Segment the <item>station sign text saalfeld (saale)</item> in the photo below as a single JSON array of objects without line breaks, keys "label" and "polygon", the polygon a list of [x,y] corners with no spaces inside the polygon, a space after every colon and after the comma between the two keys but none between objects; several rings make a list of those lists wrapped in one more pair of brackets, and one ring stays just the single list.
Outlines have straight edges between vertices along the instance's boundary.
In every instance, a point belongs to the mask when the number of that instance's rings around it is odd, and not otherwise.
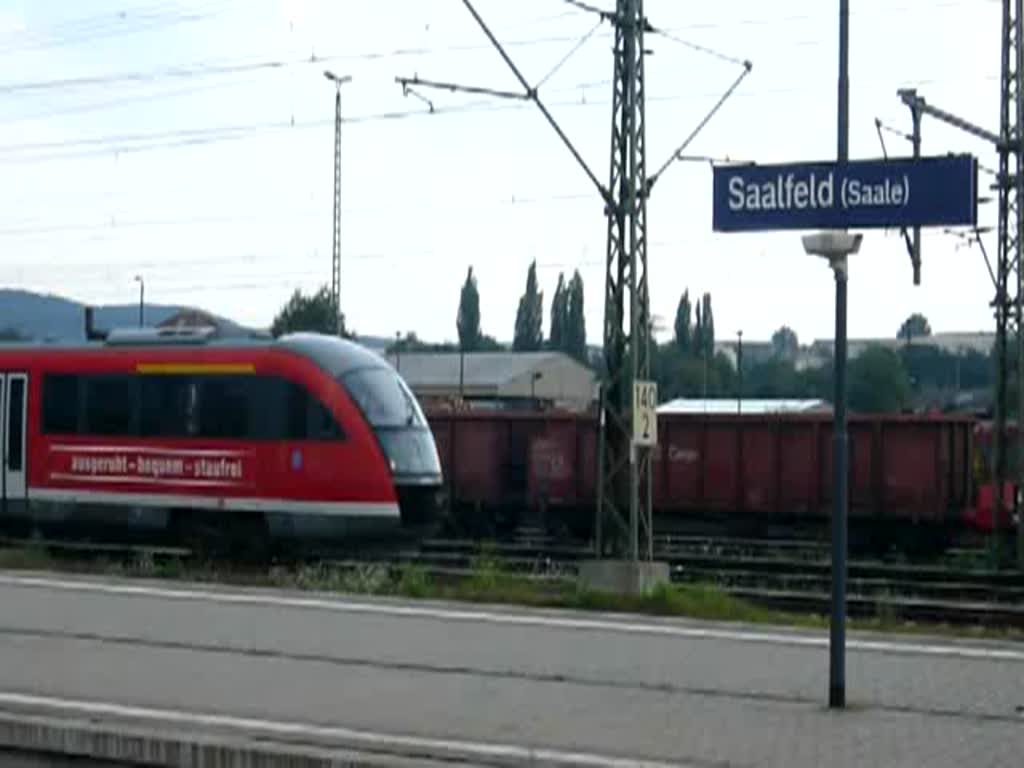
[{"label": "station sign text saalfeld (saale)", "polygon": [[815,229],[975,226],[977,221],[977,160],[971,155],[950,155],[930,158],[774,165],[729,165],[714,167],[713,230],[722,232]]}]

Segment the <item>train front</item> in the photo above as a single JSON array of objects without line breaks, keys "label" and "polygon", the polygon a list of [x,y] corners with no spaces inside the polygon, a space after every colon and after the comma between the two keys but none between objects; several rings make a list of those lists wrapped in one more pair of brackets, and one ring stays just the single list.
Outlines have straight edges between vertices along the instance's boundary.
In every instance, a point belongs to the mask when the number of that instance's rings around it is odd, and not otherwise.
[{"label": "train front", "polygon": [[283,346],[313,361],[346,391],[372,432],[389,466],[400,508],[402,526],[420,528],[438,523],[444,510],[442,467],[431,429],[414,395],[399,374],[386,359],[357,343],[336,337],[312,333],[294,333],[279,339]]},{"label": "train front", "polygon": [[432,431],[416,398],[400,375],[387,363],[370,367],[358,367],[340,376],[340,382],[359,406],[375,434],[389,462],[400,506],[403,526],[415,527],[436,524],[443,509],[443,480],[441,464]]}]

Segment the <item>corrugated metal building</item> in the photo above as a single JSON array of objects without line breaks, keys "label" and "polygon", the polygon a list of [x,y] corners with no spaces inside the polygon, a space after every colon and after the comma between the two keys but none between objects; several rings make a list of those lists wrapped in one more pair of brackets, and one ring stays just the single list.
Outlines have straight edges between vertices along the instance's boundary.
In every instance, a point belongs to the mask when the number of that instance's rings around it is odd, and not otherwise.
[{"label": "corrugated metal building", "polygon": [[827,401],[816,399],[744,399],[740,401],[734,398],[698,399],[680,398],[658,405],[657,413],[674,414],[726,414],[733,413],[752,414],[830,412],[832,408]]},{"label": "corrugated metal building", "polygon": [[425,406],[448,405],[462,400],[499,405],[523,405],[535,401],[556,408],[580,411],[591,407],[597,395],[596,373],[565,353],[555,352],[519,353],[513,352],[445,353],[425,352],[411,352],[386,355]]},{"label": "corrugated metal building", "polygon": [[266,331],[246,327],[228,319],[203,310],[192,308],[184,308],[157,324],[158,328],[192,329],[205,328],[212,328],[216,337],[225,338],[269,338],[270,334]]}]

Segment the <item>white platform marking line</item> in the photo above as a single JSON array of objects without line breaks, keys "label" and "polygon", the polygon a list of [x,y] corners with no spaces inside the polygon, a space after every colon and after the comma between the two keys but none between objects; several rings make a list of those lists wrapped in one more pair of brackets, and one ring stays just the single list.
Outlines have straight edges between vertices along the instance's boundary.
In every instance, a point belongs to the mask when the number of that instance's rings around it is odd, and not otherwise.
[{"label": "white platform marking line", "polygon": [[301,736],[324,739],[333,739],[349,742],[338,747],[358,744],[380,748],[399,748],[474,755],[478,757],[500,758],[531,762],[538,760],[555,761],[594,768],[625,768],[629,766],[644,766],[648,768],[667,768],[681,764],[629,759],[588,753],[529,747],[511,744],[429,738],[333,726],[325,726],[289,721],[276,721],[216,714],[133,706],[101,701],[80,700],[4,692],[0,692],[0,705],[37,708],[31,714],[39,714],[39,708],[71,713],[122,718],[191,726],[225,728],[244,732],[249,735]]},{"label": "white platform marking line", "polygon": [[[359,602],[342,599],[295,597],[237,592],[178,589],[141,585],[119,584],[0,574],[0,584],[19,587],[40,587],[64,591],[85,592],[240,605],[256,605],[443,620],[473,622],[515,626],[529,626],[639,634],[824,648],[828,645],[828,637],[795,634],[596,619],[441,608],[435,607]],[[847,649],[876,652],[1024,662],[1024,650],[975,646],[847,639]]]}]

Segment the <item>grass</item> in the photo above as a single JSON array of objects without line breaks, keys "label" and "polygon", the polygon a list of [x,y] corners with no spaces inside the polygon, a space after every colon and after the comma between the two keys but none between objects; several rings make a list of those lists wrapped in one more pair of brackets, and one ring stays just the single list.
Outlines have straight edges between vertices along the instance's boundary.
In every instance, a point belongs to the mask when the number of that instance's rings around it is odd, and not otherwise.
[{"label": "grass", "polygon": [[[129,560],[114,560],[55,557],[41,547],[0,549],[0,570],[41,570],[132,578],[144,578],[332,592],[341,594],[397,597],[623,613],[821,629],[828,628],[828,616],[776,611],[733,596],[721,588],[710,584],[662,584],[642,595],[622,595],[585,589],[573,579],[557,574],[526,575],[504,571],[501,561],[484,549],[466,576],[437,576],[417,564],[390,566],[372,563],[349,566],[321,563],[291,567],[275,566],[268,569],[226,567],[208,563],[187,563],[178,559],[156,559],[145,555]],[[875,617],[849,619],[849,629],[902,634],[925,633],[971,638],[1024,639],[1024,632],[1018,629],[917,623],[902,620],[888,601],[879,600]]]}]

